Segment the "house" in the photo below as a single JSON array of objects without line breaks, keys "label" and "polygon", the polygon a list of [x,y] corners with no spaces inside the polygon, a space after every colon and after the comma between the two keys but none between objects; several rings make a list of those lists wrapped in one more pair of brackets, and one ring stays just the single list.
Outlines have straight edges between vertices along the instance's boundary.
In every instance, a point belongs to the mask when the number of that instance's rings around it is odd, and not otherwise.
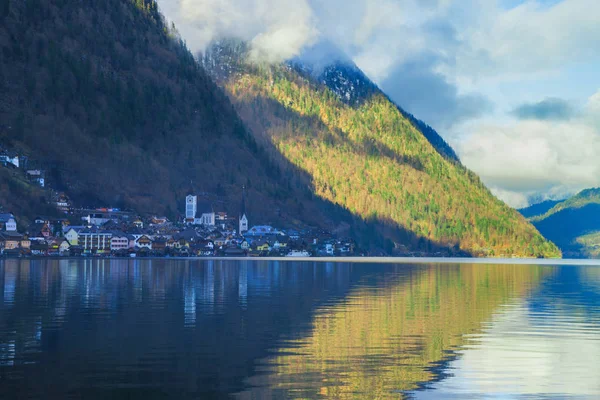
[{"label": "house", "polygon": [[4,214],[0,214],[0,230],[2,230],[10,232],[16,232],[17,230],[17,225],[16,220],[13,214],[9,213],[2,213]]},{"label": "house", "polygon": [[66,239],[62,239],[60,242],[58,250],[60,255],[65,255],[70,253],[70,250],[71,246],[67,240]]},{"label": "house", "polygon": [[111,252],[123,252],[128,250],[129,248],[129,238],[125,234],[118,232],[113,232],[113,233],[111,238],[110,247]]},{"label": "house", "polygon": [[254,226],[245,233],[245,236],[259,237],[263,237],[269,235],[275,234],[279,234],[279,231],[277,229],[267,225],[263,225],[259,226]]},{"label": "house", "polygon": [[215,215],[216,221],[218,224],[222,224],[228,221],[228,216],[227,212],[217,212]]},{"label": "house", "polygon": [[132,222],[133,226],[137,227],[138,228],[143,229],[144,225],[143,221],[139,218],[138,218]]},{"label": "house", "polygon": [[215,247],[220,248],[227,245],[229,243],[229,239],[225,237],[219,237],[221,238],[215,238],[213,241]]},{"label": "house", "polygon": [[240,244],[240,248],[246,251],[248,251],[250,248],[249,242],[248,241],[244,239]]},{"label": "house", "polygon": [[0,152],[0,162],[3,166],[8,167],[19,168],[20,164],[19,156],[14,154],[10,154],[6,152],[2,152],[1,154]]},{"label": "house", "polygon": [[189,249],[190,247],[190,242],[184,238],[179,238],[181,239],[176,240],[173,247],[178,250],[180,251],[185,249]]},{"label": "house", "polygon": [[30,238],[34,238],[43,240],[47,239],[52,236],[52,231],[47,221],[41,222],[40,223],[41,219],[36,219],[36,222],[29,226],[27,231]]},{"label": "house", "polygon": [[271,247],[269,243],[267,241],[259,239],[253,242],[251,248],[252,250],[262,252],[267,252],[271,251]]},{"label": "house", "polygon": [[287,238],[279,238],[277,239],[276,239],[273,245],[273,248],[279,250],[283,250],[288,248],[289,242]]},{"label": "house", "polygon": [[87,222],[88,225],[101,226],[105,224],[111,220],[108,216],[102,213],[91,213],[81,219],[86,222]]},{"label": "house", "polygon": [[324,248],[325,252],[328,256],[333,256],[334,254],[335,247],[334,246],[332,243],[326,243]]},{"label": "house", "polygon": [[167,218],[165,217],[161,217],[153,216],[150,221],[152,225],[156,225],[158,226],[167,224],[169,222]]},{"label": "house", "polygon": [[138,249],[143,249],[152,250],[152,246],[153,242],[150,238],[150,237],[146,235],[141,236],[135,240],[135,248]]},{"label": "house", "polygon": [[[4,253],[20,249],[25,242],[29,243],[28,239],[27,239],[22,235],[15,232],[0,232],[0,245],[2,253]],[[29,246],[27,244],[27,249]]]},{"label": "house", "polygon": [[48,255],[48,243],[42,240],[32,240],[30,244],[30,249],[31,255],[38,256],[44,256]]},{"label": "house", "polygon": [[95,227],[91,228],[87,228],[79,232],[78,245],[82,246],[83,252],[87,254],[105,254],[110,252],[111,245],[112,233],[107,231],[101,230]]},{"label": "house", "polygon": [[152,244],[152,249],[156,252],[163,253],[166,251],[167,245],[167,238],[163,237],[159,237],[154,240]]},{"label": "house", "polygon": [[20,240],[19,244],[20,248],[26,251],[29,251],[31,243],[31,241],[27,236],[23,235],[18,235],[20,236]]},{"label": "house", "polygon": [[26,171],[26,174],[29,180],[37,184],[42,187],[45,187],[45,174],[43,170],[37,169],[31,169]]},{"label": "house", "polygon": [[79,240],[79,234],[82,230],[87,229],[83,226],[70,226],[64,235],[65,239],[68,241],[71,246],[77,246],[79,243],[78,238]]},{"label": "house", "polygon": [[72,211],[72,205],[69,199],[64,193],[61,193],[56,196],[54,203],[56,207],[59,211],[63,213],[68,214]]}]

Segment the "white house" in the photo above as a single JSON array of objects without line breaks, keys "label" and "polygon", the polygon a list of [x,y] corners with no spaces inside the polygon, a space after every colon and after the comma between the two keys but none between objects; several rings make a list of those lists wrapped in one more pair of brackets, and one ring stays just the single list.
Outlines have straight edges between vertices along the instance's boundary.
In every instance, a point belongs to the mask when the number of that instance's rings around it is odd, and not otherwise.
[{"label": "white house", "polygon": [[92,214],[88,214],[87,216],[83,217],[82,216],[82,220],[87,222],[90,225],[101,226],[110,221],[111,219],[109,218],[105,215],[101,213],[96,213]]},{"label": "white house", "polygon": [[9,165],[9,164],[17,168],[19,168],[20,164],[19,161],[19,157],[16,155],[12,156],[6,153],[2,153],[4,154],[0,154],[0,163],[4,165],[5,166]]},{"label": "white house", "polygon": [[86,228],[82,227],[70,227],[64,235],[65,239],[69,242],[69,244],[73,246],[77,246],[79,243],[79,232]]},{"label": "white house", "polygon": [[129,238],[125,235],[117,234],[113,234],[112,238],[111,239],[110,247],[111,251],[118,251],[127,250],[129,247]]},{"label": "white house", "polygon": [[69,253],[70,247],[71,247],[68,241],[66,240],[62,240],[59,246],[59,254],[62,255]]},{"label": "white house", "polygon": [[4,225],[4,230],[10,232],[16,232],[17,230],[17,224],[15,219],[13,215],[9,213],[5,214],[0,214],[0,225]]}]

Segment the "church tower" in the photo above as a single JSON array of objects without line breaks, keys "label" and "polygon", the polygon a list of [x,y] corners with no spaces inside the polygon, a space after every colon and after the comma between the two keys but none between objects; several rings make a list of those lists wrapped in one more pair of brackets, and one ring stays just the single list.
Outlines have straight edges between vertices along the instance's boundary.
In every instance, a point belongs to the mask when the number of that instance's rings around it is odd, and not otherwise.
[{"label": "church tower", "polygon": [[197,196],[191,194],[186,197],[186,204],[185,213],[186,219],[187,221],[194,220],[196,216],[197,208]]},{"label": "church tower", "polygon": [[245,194],[245,186],[243,186],[242,195],[242,199],[240,215],[239,220],[239,233],[241,236],[244,232],[248,231],[248,221],[246,213]]}]

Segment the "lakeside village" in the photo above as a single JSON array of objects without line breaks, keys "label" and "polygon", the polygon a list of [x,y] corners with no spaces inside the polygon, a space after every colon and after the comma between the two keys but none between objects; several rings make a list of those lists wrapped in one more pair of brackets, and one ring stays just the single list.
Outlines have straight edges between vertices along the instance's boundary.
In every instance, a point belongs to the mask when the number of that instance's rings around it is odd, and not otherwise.
[{"label": "lakeside village", "polygon": [[172,222],[165,217],[154,216],[144,220],[134,213],[115,209],[72,210],[68,198],[62,194],[54,202],[58,209],[66,214],[71,214],[70,218],[55,218],[39,217],[23,232],[18,232],[16,219],[12,213],[0,213],[0,255],[8,257],[47,256],[150,257],[238,257],[253,256],[257,257],[276,256],[300,257],[321,256],[354,256],[355,244],[351,239],[337,239],[330,233],[324,231],[281,229],[265,225],[250,226],[243,193],[240,215],[232,218],[226,212],[216,212],[210,202],[199,200],[198,196],[190,194],[185,198],[185,217],[182,221]]},{"label": "lakeside village", "polygon": [[[92,209],[75,209],[66,194],[53,191],[50,202],[65,218],[37,217],[29,227],[18,229],[18,222],[12,213],[0,210],[0,256],[11,257],[44,256],[152,257],[238,257],[253,256],[257,257],[276,256],[304,257],[315,256],[355,256],[356,246],[352,239],[341,239],[326,231],[282,229],[266,225],[251,226],[246,210],[245,189],[242,188],[240,215],[230,216],[225,212],[217,210],[211,202],[200,200],[199,196],[190,193],[185,199],[185,210],[179,221],[170,221],[165,217],[155,216],[144,218],[133,212],[110,208]],[[48,188],[44,170],[25,157],[0,147],[0,166],[22,174],[27,181],[42,188]]]}]

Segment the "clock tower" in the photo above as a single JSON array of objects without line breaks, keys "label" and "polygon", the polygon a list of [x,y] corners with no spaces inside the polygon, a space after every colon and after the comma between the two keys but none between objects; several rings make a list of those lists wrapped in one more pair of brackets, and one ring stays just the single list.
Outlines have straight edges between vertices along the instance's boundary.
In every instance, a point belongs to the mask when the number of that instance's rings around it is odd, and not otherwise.
[{"label": "clock tower", "polygon": [[186,199],[185,216],[186,220],[194,220],[196,216],[197,208],[197,196],[191,195],[191,194],[186,197]]}]

